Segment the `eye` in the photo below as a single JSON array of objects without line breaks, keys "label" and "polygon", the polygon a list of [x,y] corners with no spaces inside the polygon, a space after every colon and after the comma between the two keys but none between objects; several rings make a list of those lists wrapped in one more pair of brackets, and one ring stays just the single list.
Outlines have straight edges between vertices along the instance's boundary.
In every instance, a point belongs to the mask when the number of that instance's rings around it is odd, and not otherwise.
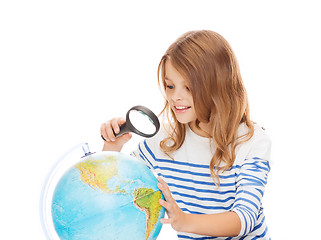
[{"label": "eye", "polygon": [[187,85],[186,87],[186,90],[189,91],[190,91],[190,89]]},{"label": "eye", "polygon": [[175,88],[174,87],[173,85],[166,85],[166,88],[171,89]]}]

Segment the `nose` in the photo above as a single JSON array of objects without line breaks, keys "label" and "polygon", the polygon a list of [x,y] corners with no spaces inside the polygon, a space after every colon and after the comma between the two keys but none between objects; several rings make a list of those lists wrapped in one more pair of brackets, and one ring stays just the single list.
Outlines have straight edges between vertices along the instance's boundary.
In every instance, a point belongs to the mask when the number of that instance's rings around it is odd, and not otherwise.
[{"label": "nose", "polygon": [[175,89],[174,90],[174,91],[171,98],[172,98],[173,101],[178,101],[183,99],[183,95],[182,91],[181,91],[177,88]]}]

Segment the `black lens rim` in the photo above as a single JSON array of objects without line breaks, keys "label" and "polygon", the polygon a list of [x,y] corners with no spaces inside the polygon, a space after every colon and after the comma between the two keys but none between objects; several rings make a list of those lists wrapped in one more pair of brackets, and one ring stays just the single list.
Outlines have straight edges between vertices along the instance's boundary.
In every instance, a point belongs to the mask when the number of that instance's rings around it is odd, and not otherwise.
[{"label": "black lens rim", "polygon": [[[156,135],[160,128],[160,123],[158,118],[151,110],[146,107],[139,105],[133,107],[127,112],[126,117],[126,125],[128,124],[127,128],[128,128],[133,132],[141,136],[148,138],[152,137],[155,135]],[[129,115],[132,110],[134,110],[142,112],[148,116],[152,121],[155,127],[156,128],[154,133],[150,134],[147,134],[140,131],[134,127],[130,121]]]}]

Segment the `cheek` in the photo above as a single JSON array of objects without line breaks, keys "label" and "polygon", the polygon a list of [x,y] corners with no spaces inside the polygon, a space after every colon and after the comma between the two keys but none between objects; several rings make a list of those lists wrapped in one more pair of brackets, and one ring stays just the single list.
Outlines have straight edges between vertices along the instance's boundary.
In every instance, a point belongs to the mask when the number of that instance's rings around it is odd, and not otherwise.
[{"label": "cheek", "polygon": [[191,118],[194,120],[196,120],[197,116],[195,111],[192,107],[191,116]]},{"label": "cheek", "polygon": [[192,95],[190,94],[188,98],[190,104],[194,109],[195,104],[194,106],[194,101]]},{"label": "cheek", "polygon": [[168,91],[166,91],[165,94],[165,98],[169,103],[171,99],[171,93]]}]

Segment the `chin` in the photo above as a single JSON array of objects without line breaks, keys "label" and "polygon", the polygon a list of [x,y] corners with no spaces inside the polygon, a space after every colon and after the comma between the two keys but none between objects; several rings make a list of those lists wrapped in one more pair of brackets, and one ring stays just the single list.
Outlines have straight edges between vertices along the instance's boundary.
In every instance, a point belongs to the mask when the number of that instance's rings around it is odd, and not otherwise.
[{"label": "chin", "polygon": [[183,118],[179,118],[176,116],[177,121],[182,124],[188,124],[194,121],[196,120],[194,119],[188,119],[184,118],[183,120]]},{"label": "chin", "polygon": [[178,122],[182,124],[187,124],[191,122],[189,121],[182,121],[178,120]]}]

